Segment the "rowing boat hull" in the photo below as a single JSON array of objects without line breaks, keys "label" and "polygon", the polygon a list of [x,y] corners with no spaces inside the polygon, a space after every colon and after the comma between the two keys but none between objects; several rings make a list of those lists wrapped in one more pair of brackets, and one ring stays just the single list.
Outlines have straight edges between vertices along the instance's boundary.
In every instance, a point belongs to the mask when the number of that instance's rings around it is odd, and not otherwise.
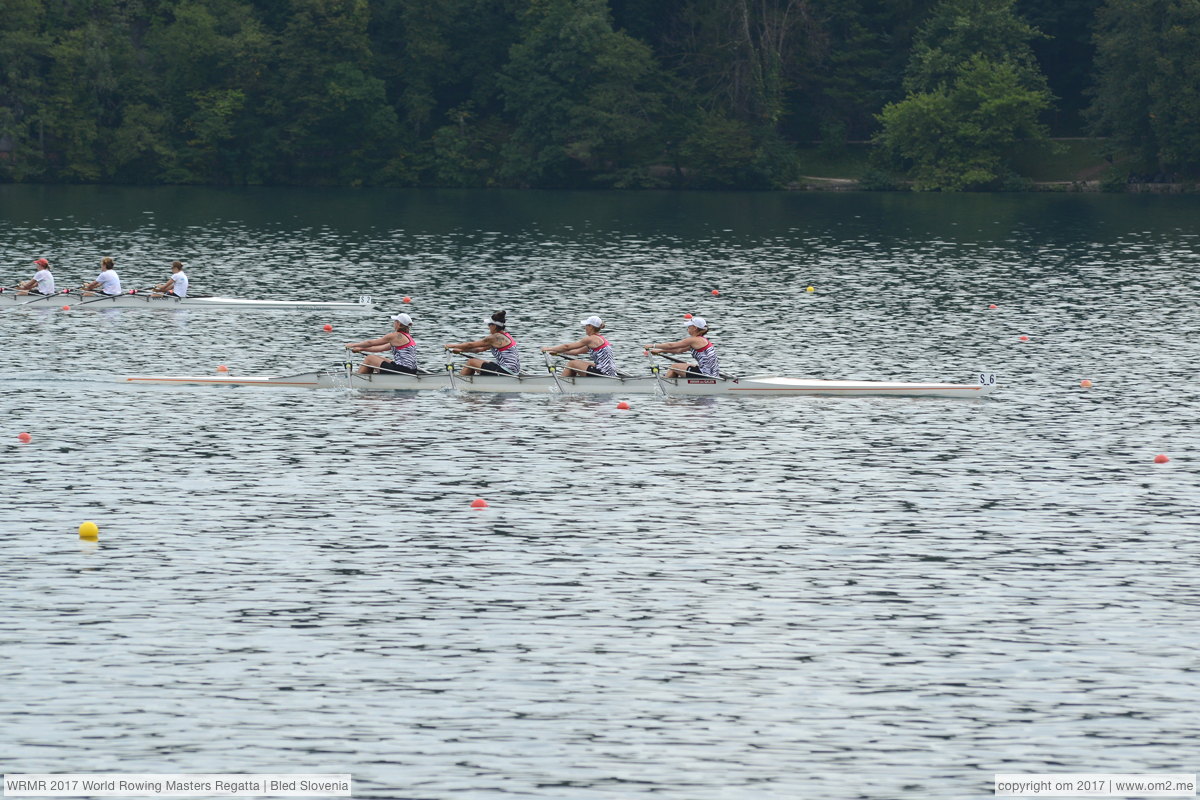
[{"label": "rowing boat hull", "polygon": [[479,376],[468,378],[441,373],[413,376],[392,373],[348,376],[344,371],[331,370],[287,376],[138,376],[125,378],[127,382],[140,384],[256,386],[291,388],[350,388],[373,391],[404,391],[449,390],[496,393],[639,394],[659,394],[687,396],[879,396],[979,398],[989,394],[995,389],[996,383],[964,384],[818,380],[766,375],[729,380],[709,379],[665,379],[652,376],[609,379],[590,377],[572,379],[543,375],[513,377]]},{"label": "rowing boat hull", "polygon": [[243,310],[301,310],[371,312],[375,310],[372,302],[330,302],[275,300],[259,300],[218,297],[188,297],[184,298],[156,296],[147,293],[115,295],[110,297],[93,295],[87,296],[74,293],[64,293],[47,297],[32,295],[19,295],[13,292],[0,293],[0,306],[12,307],[35,303],[34,307],[59,308],[65,305],[74,310],[98,310],[112,308],[124,308],[149,310],[202,309]]}]

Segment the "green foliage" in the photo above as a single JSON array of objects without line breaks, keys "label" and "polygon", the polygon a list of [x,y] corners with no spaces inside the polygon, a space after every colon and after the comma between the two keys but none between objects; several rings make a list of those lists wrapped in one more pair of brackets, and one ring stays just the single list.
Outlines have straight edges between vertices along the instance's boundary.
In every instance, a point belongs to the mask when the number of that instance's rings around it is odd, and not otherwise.
[{"label": "green foliage", "polygon": [[[924,189],[1012,185],[1006,141],[1040,133],[1050,98],[1033,50],[1072,110],[1090,74],[1088,28],[1099,0],[1016,0],[1025,15],[1060,38],[1049,42],[1013,11],[1013,0],[5,0],[0,20],[0,181],[244,184],[768,188],[786,186],[798,175],[799,151],[819,139],[822,163],[834,164],[857,142],[879,133],[888,170],[911,170]],[[1106,0],[1100,20],[1094,124],[1161,170],[1193,170],[1200,147],[1199,0]]]},{"label": "green foliage", "polygon": [[1200,175],[1200,0],[1108,0],[1099,15],[1096,35],[1097,55],[1097,77],[1094,102],[1089,111],[1094,133],[1109,136],[1161,171]]},{"label": "green foliage", "polygon": [[910,92],[903,101],[886,105],[878,117],[883,128],[875,140],[896,164],[906,168],[915,191],[997,188],[1001,180],[1011,172],[1010,156],[1015,144],[1023,138],[1043,139],[1047,135],[1038,118],[1051,105],[1051,96],[1032,58],[1028,43],[1037,33],[1013,16],[1011,0],[944,0],[918,36],[905,83]]},{"label": "green foliage", "polygon": [[663,106],[662,77],[649,47],[611,28],[604,0],[533,0],[527,13],[525,35],[512,49],[500,83],[506,110],[515,121],[512,135],[503,150],[502,175],[516,182],[555,186],[577,184],[584,175],[609,172],[619,165],[626,180],[631,180],[629,169],[647,168],[658,153],[658,126]]}]

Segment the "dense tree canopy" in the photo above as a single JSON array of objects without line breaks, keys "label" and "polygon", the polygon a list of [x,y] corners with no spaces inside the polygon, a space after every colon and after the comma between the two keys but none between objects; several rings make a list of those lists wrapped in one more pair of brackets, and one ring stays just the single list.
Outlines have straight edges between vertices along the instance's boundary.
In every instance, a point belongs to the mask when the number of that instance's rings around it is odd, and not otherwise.
[{"label": "dense tree canopy", "polygon": [[1045,134],[1079,135],[1084,109],[1095,132],[1137,155],[1140,169],[1197,174],[1200,164],[1200,0],[6,0],[0,19],[0,181],[346,185],[685,187],[779,187],[796,178],[798,149],[820,142],[826,151],[874,137],[895,175],[925,189],[991,187],[1005,179],[1012,143]]},{"label": "dense tree canopy", "polygon": [[950,190],[992,187],[1006,175],[1006,157],[1018,141],[1043,138],[1046,133],[1037,120],[1050,105],[1050,95],[1030,47],[1038,33],[1014,14],[1012,0],[942,0],[916,38],[904,83],[909,92],[905,100],[885,106],[879,117],[883,127],[877,139],[886,151],[914,177],[914,188]]}]

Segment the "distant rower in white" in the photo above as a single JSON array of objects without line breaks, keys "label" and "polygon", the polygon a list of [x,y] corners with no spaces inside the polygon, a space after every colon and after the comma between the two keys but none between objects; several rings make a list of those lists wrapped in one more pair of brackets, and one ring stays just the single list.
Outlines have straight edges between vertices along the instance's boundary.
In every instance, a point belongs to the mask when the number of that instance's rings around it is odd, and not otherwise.
[{"label": "distant rower in white", "polygon": [[164,284],[156,285],[152,291],[181,298],[187,297],[189,279],[184,271],[184,267],[182,261],[173,261],[171,267],[172,274]]},{"label": "distant rower in white", "polygon": [[36,289],[36,293],[46,296],[55,294],[55,282],[50,270],[50,265],[47,259],[40,258],[32,262],[38,267],[33,278],[18,285],[18,294],[28,294]]},{"label": "distant rower in white", "polygon": [[87,292],[98,290],[104,295],[109,296],[121,295],[122,291],[120,279],[114,267],[114,262],[111,257],[102,258],[101,271],[96,279],[81,287]]}]

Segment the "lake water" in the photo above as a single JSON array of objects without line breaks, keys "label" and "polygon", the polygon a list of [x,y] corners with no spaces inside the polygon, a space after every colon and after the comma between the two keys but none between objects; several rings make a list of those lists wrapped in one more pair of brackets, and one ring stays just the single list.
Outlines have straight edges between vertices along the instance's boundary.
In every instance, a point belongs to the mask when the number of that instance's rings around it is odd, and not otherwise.
[{"label": "lake water", "polygon": [[[197,292],[328,300],[374,296],[378,314],[19,310],[0,314],[0,474],[7,501],[0,509],[0,767],[6,772],[352,773],[356,796],[386,798],[990,798],[994,773],[1185,773],[1197,771],[1200,577],[1200,203],[1196,198],[1060,195],[670,194],[164,189],[0,186],[0,281],[28,278],[32,258],[51,258],[62,286],[92,279],[101,256],[113,256],[127,287],[155,284],[183,257]],[[409,311],[426,365],[438,367],[440,343],[477,338],[485,313],[507,308],[528,365],[538,367],[537,346],[576,339],[584,316],[603,315],[623,368],[645,369],[638,343],[678,338],[684,312],[707,316],[728,372],[966,382],[979,370],[997,372],[1001,388],[988,400],[484,395],[128,386],[129,374],[284,374],[339,363],[342,343],[385,333],[390,312]],[[79,542],[82,520],[99,524],[99,544]]]}]

